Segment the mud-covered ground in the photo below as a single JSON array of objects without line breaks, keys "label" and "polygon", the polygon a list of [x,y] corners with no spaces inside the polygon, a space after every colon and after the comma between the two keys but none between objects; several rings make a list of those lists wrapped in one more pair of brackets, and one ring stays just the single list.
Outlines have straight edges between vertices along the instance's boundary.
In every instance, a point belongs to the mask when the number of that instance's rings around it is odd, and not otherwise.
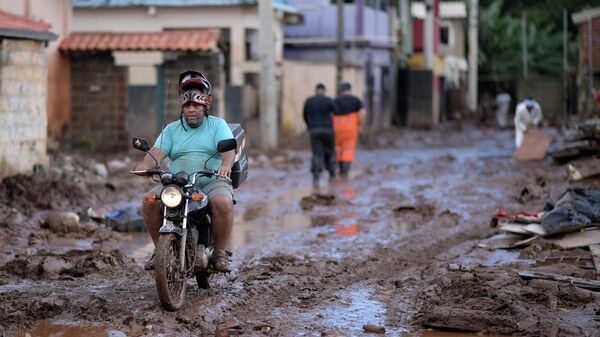
[{"label": "mud-covered ground", "polygon": [[[550,281],[523,281],[516,273],[520,270],[538,270],[594,279],[589,250],[559,250],[541,239],[524,249],[491,251],[476,247],[477,241],[496,232],[487,223],[498,209],[541,211],[546,201],[556,198],[567,187],[565,167],[548,162],[520,163],[511,159],[514,143],[511,131],[494,132],[467,127],[447,126],[434,132],[395,130],[364,137],[350,181],[329,184],[324,176],[319,196],[313,194],[308,166],[310,155],[302,144],[267,156],[254,155],[249,178],[237,192],[236,220],[233,241],[235,271],[227,278],[217,276],[211,280],[212,289],[199,290],[190,279],[185,307],[174,313],[160,309],[152,275],[139,267],[152,248],[144,234],[117,233],[82,216],[77,224],[54,226],[47,223],[48,210],[112,209],[127,202],[150,186],[141,178],[127,176],[127,168],[113,164],[107,179],[69,170],[57,185],[51,171],[30,186],[24,186],[26,179],[3,182],[0,192],[4,215],[0,231],[0,336],[55,336],[196,336],[200,335],[287,336],[367,336],[363,327],[384,328],[388,336],[434,336],[427,328],[510,336],[600,336],[600,293]],[[38,201],[39,195],[48,195],[45,202]],[[525,187],[536,193],[521,194]],[[28,194],[30,188],[40,193]]]}]

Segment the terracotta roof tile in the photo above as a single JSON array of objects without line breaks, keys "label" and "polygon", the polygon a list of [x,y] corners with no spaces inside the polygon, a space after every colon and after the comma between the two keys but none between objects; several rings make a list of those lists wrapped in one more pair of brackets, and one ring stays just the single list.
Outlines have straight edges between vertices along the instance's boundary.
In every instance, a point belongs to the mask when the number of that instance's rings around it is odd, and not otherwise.
[{"label": "terracotta roof tile", "polygon": [[160,32],[80,32],[72,33],[61,41],[60,49],[64,51],[112,51],[117,50],[124,51],[143,50],[148,51],[152,50],[171,51],[211,51],[217,48],[220,33],[220,29],[194,29],[192,30],[172,30]]},{"label": "terracotta roof tile", "polygon": [[25,30],[41,32],[49,32],[52,27],[50,24],[45,22],[32,20],[25,17],[9,13],[4,11],[0,11],[0,28],[8,29]]}]

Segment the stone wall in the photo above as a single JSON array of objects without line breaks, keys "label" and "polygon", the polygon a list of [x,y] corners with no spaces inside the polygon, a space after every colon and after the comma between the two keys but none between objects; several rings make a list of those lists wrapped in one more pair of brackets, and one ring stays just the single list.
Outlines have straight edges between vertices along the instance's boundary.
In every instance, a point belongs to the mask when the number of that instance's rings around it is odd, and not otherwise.
[{"label": "stone wall", "polygon": [[95,150],[126,150],[129,145],[126,121],[127,107],[127,86],[126,67],[115,66],[111,54],[71,55],[71,113],[69,129],[69,137],[73,146],[88,148]]},{"label": "stone wall", "polygon": [[30,172],[35,164],[47,166],[49,161],[46,150],[47,144],[47,114],[46,110],[47,88],[47,62],[45,51],[44,42],[20,39],[10,39],[6,38],[0,40],[0,178],[16,174]]}]

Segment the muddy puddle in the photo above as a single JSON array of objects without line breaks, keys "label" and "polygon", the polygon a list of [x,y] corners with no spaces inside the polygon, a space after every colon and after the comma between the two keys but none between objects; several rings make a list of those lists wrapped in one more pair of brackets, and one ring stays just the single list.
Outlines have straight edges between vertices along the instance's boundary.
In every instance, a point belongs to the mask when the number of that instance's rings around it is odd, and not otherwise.
[{"label": "muddy puddle", "polygon": [[119,337],[124,335],[105,326],[99,325],[91,325],[87,326],[79,324],[74,324],[64,321],[58,321],[54,322],[48,321],[40,321],[33,329],[26,331],[18,332],[14,337],[79,337],[83,336],[90,337]]}]

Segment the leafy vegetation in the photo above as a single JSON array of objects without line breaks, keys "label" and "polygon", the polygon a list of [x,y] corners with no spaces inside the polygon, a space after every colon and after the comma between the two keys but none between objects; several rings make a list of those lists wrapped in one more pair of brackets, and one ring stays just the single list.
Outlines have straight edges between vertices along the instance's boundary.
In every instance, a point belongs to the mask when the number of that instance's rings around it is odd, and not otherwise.
[{"label": "leafy vegetation", "polygon": [[[522,46],[522,13],[527,12],[527,31],[528,73],[544,75],[560,74],[563,70],[563,35],[562,26],[563,8],[568,10],[569,15],[589,5],[594,6],[600,5],[600,0],[540,0],[484,0],[480,2],[479,19],[479,45],[480,49],[479,60],[481,73],[495,78],[502,77],[517,77],[523,75]],[[577,31],[569,19],[569,59],[572,63],[576,58],[576,43]]]}]

